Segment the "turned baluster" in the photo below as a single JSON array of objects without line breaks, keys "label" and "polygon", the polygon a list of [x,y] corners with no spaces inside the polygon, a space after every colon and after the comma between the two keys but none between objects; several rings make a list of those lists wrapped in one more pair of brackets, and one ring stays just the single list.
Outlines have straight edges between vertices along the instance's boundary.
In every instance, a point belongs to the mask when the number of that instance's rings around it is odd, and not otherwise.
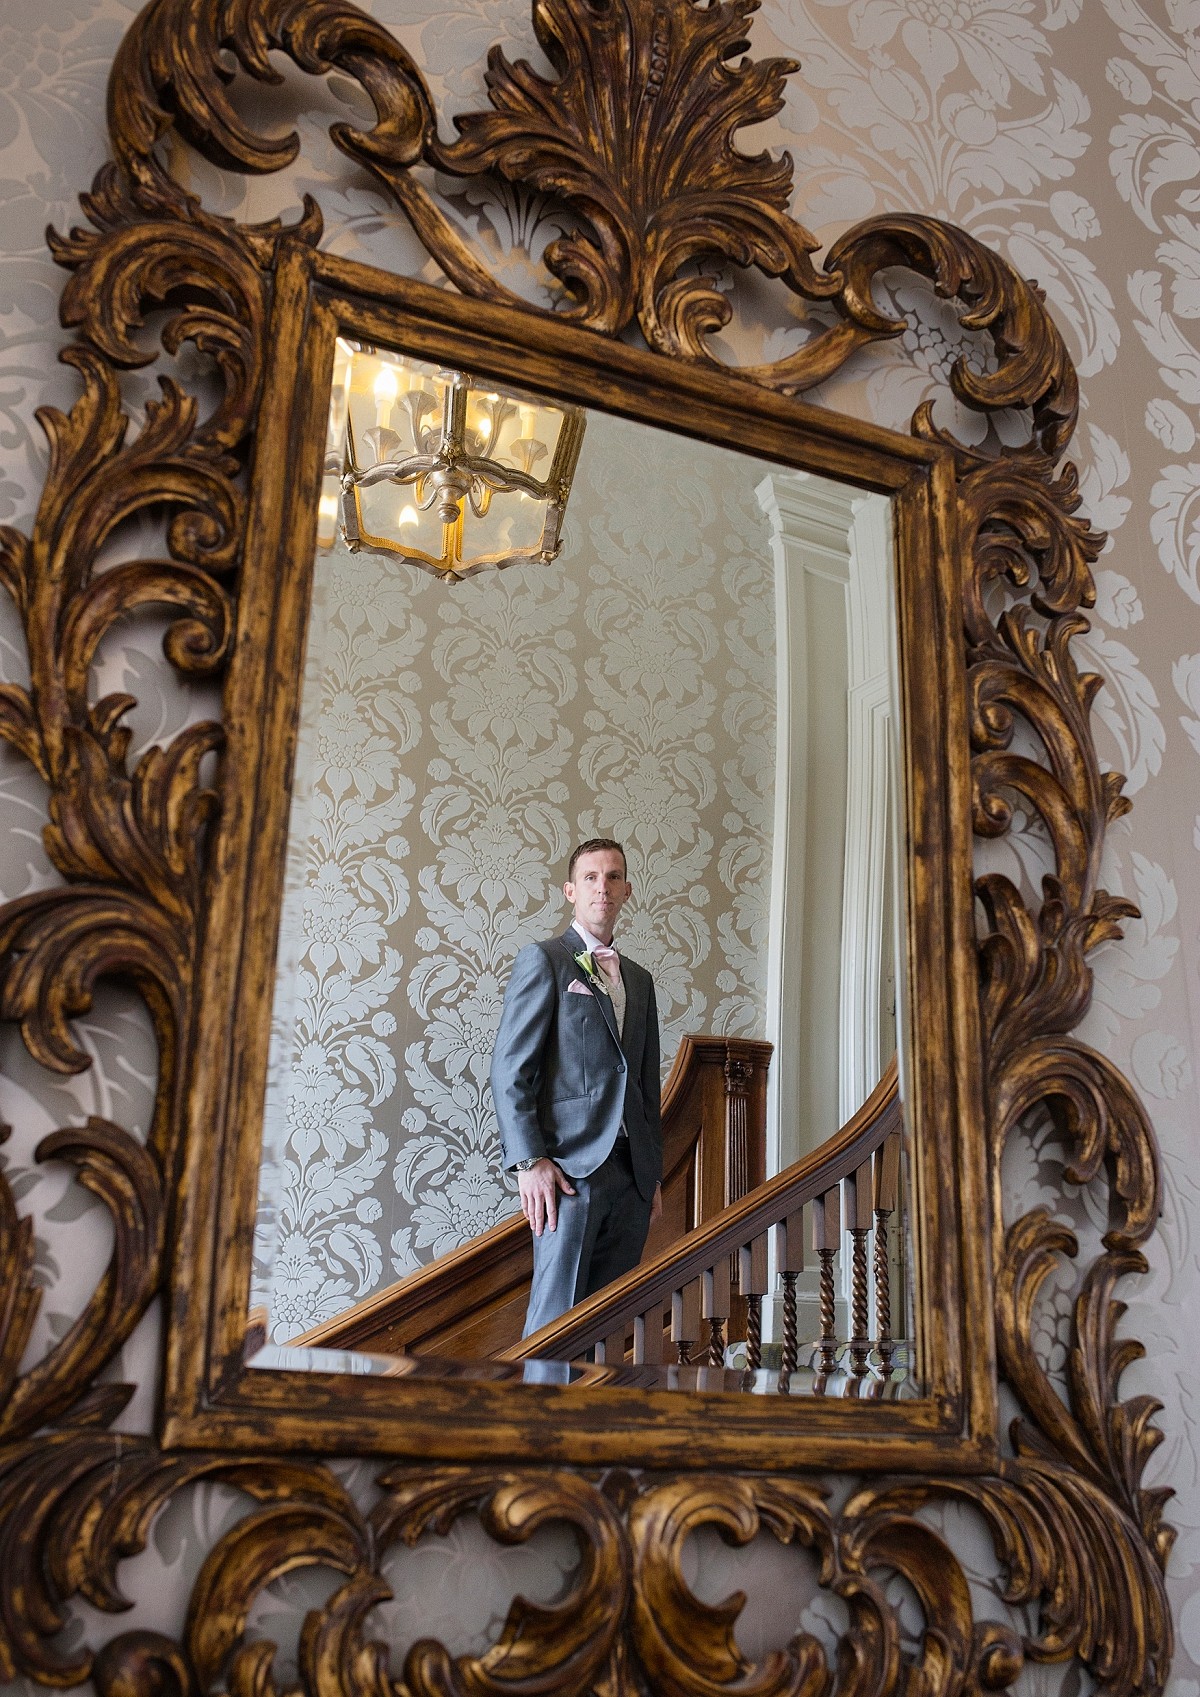
[{"label": "turned baluster", "polygon": [[820,1335],[816,1375],[813,1386],[814,1394],[824,1394],[830,1374],[836,1370],[837,1356],[834,1261],[839,1248],[841,1229],[840,1186],[836,1185],[815,1201],[813,1212],[813,1239],[819,1262]]},{"label": "turned baluster", "polygon": [[725,1325],[730,1313],[731,1284],[729,1255],[722,1255],[714,1267],[701,1274],[701,1315],[709,1324],[709,1340],[708,1363],[715,1368],[723,1367],[725,1352]]},{"label": "turned baluster", "polygon": [[880,1375],[885,1382],[890,1380],[894,1369],[892,1363],[895,1346],[892,1334],[889,1253],[889,1221],[898,1197],[901,1139],[899,1132],[893,1132],[874,1156],[874,1211],[876,1224],[873,1263],[877,1324],[877,1343]]},{"label": "turned baluster", "polygon": [[692,1365],[692,1352],[698,1341],[700,1333],[700,1281],[697,1277],[682,1290],[674,1292],[672,1298],[671,1339],[677,1350],[679,1365],[684,1366]]},{"label": "turned baluster", "polygon": [[633,1331],[633,1361],[635,1365],[660,1365],[664,1359],[664,1325],[665,1303],[660,1301],[649,1308],[642,1314],[635,1317]]},{"label": "turned baluster", "polygon": [[751,1244],[741,1247],[738,1253],[738,1290],[747,1302],[746,1370],[748,1374],[756,1373],[761,1367],[762,1321],[762,1300],[768,1289],[767,1266],[767,1236],[763,1234],[753,1240]]},{"label": "turned baluster", "polygon": [[869,1159],[846,1178],[846,1226],[851,1238],[851,1336],[849,1342],[850,1371],[853,1377],[853,1394],[858,1394],[868,1373],[871,1342],[869,1335],[869,1291],[867,1239],[872,1223],[873,1161]]},{"label": "turned baluster", "polygon": [[776,1264],[781,1276],[783,1291],[783,1330],[781,1370],[778,1388],[781,1393],[789,1394],[791,1377],[798,1369],[797,1276],[805,1267],[803,1224],[803,1209],[798,1209],[774,1227]]},{"label": "turned baluster", "polygon": [[798,1363],[798,1334],[796,1285],[797,1275],[793,1272],[784,1271],[782,1275],[783,1293],[783,1324],[782,1357],[778,1389],[783,1394],[789,1394],[791,1376],[796,1372]]}]

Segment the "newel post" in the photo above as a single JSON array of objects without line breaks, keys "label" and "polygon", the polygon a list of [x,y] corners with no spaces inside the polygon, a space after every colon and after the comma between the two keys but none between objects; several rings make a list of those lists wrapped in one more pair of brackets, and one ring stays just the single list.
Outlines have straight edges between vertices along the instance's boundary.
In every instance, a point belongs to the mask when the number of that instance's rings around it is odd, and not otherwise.
[{"label": "newel post", "polygon": [[727,1051],[724,1066],[725,1092],[725,1175],[724,1198],[726,1207],[744,1196],[751,1189],[748,1111],[748,1092],[752,1071],[751,1062]]},{"label": "newel post", "polygon": [[724,1183],[723,1190],[724,1206],[728,1207],[766,1179],[766,1085],[771,1056],[770,1045],[752,1040],[729,1038],[726,1042],[723,1068],[725,1097],[723,1152]]}]

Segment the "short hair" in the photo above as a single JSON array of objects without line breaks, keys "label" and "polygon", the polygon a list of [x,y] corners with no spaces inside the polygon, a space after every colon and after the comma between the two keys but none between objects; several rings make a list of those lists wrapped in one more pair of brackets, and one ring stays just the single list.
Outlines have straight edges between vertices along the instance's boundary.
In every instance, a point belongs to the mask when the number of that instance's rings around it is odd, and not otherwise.
[{"label": "short hair", "polygon": [[576,863],[581,856],[599,850],[612,850],[620,853],[625,864],[626,879],[628,875],[628,863],[625,849],[621,843],[609,838],[593,838],[580,843],[571,854],[568,867],[567,882],[573,882],[573,876]]}]

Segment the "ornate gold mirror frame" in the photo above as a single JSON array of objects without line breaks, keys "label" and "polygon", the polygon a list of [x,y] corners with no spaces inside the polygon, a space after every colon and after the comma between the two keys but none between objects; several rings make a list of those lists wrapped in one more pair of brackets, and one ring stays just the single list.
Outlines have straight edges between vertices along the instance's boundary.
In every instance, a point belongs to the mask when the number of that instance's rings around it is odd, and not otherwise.
[{"label": "ornate gold mirror frame", "polygon": [[[38,1157],[69,1162],[113,1212],[113,1258],[81,1315],[43,1359],[20,1371],[37,1306],[31,1226],[0,1179],[0,1673],[115,1693],[275,1692],[272,1646],[247,1634],[253,1600],[278,1575],[311,1564],[346,1577],[304,1624],[299,1667],[307,1691],[382,1691],[390,1679],[386,1650],[369,1639],[387,1551],[475,1511],[492,1537],[517,1542],[551,1520],[574,1527],[582,1553],[571,1595],[550,1607],[514,1602],[499,1641],[480,1658],[418,1643],[403,1666],[403,1692],[787,1692],[1005,1689],[1031,1661],[1082,1660],[1109,1693],[1160,1690],[1170,1658],[1163,1492],[1142,1488],[1156,1403],[1119,1400],[1119,1377],[1140,1348],[1117,1336],[1116,1280],[1137,1269],[1158,1210],[1157,1150],[1139,1104],[1111,1065],[1069,1036],[1090,999],[1089,953],[1133,910],[1097,882],[1105,827],[1126,808],[1118,775],[1100,773],[1088,721],[1099,678],[1077,672],[1070,649],[1102,539],[1082,520],[1067,450],[1078,410],[1074,370],[1036,289],[964,233],[918,214],[870,219],[812,265],[813,238],[787,216],[791,162],[737,152],[735,132],[776,112],[788,63],[744,59],[748,0],[536,0],[533,24],[555,76],[490,56],[491,111],[459,118],[460,139],[443,142],[419,69],[384,29],[344,0],[154,0],[126,36],[109,84],[113,162],[82,201],[91,227],[53,240],[83,393],[69,414],[42,410],[53,458],[32,537],[0,530],[0,571],[25,625],[31,685],[0,688],[0,731],[49,786],[47,845],[63,881],[0,910],[0,1008],[41,1064],[66,1073],[88,1064],[70,1029],[102,977],[133,981],[152,1012],[161,1056],[155,1118],[147,1140],[98,1118],[44,1139]],[[756,448],[892,491],[909,587],[900,616],[934,627],[936,672],[906,679],[905,708],[926,752],[927,778],[909,776],[910,892],[935,950],[916,1069],[921,1254],[946,1280],[924,1279],[927,1396],[910,1405],[843,1402],[713,1412],[713,1400],[499,1385],[255,1372],[241,1358],[249,1223],[217,1180],[245,1188],[255,1047],[231,1048],[234,1012],[262,994],[263,954],[235,957],[231,925],[248,911],[263,722],[286,732],[312,545],[333,325],[353,320],[384,341],[473,347],[487,369],[653,419],[687,398],[703,431],[735,416]],[[316,253],[322,219],[311,201],[296,227],[241,225],[209,214],[169,176],[160,153],[171,128],[220,167],[265,173],[289,163],[299,143],[256,136],[224,96],[232,65],[269,82],[273,50],[312,74],[347,73],[375,102],[374,129],[332,128],[337,147],[383,182],[459,294],[418,287]],[[872,281],[893,266],[924,275],[995,357],[988,372],[958,363],[950,383],[968,407],[1027,410],[1028,445],[987,455],[938,432],[924,407],[909,440],[817,412],[793,399],[905,324],[876,305]],[[833,1673],[812,1636],[753,1666],[732,1636],[738,1605],[702,1605],[682,1579],[682,1544],[705,1524],[742,1543],[762,1528],[810,1547],[850,1614]],[[119,1610],[118,1570],[171,1495],[204,1477],[244,1490],[252,1505],[203,1563],[181,1641],[140,1629],[76,1651],[59,1636],[72,1598]],[[1003,1150],[1036,1108],[1050,1111],[1071,1154],[1065,1180],[1107,1191],[1110,1227],[1079,1282],[1065,1372],[1054,1376],[1033,1342],[1038,1291],[1077,1238],[1044,1207],[1006,1221],[999,1175]],[[489,173],[559,199],[575,226],[545,254],[569,304],[537,314],[493,279],[413,172],[423,165],[460,178]],[[194,725],[127,768],[129,697],[88,698],[96,650],[118,615],[172,608],[165,656],[180,674],[224,679],[223,723]],[[722,373],[709,342],[732,311],[705,267],[753,267],[820,309],[810,339],[776,364]],[[979,937],[970,938],[969,829],[994,838],[1010,828],[1014,793],[1044,822],[1056,866],[1033,905],[1002,875],[978,879]],[[978,1619],[962,1564],[923,1512],[969,1504],[991,1530],[1008,1605],[1030,1605],[1024,1638],[1007,1619]],[[104,1371],[159,1293],[169,1309],[155,1436],[112,1430],[131,1392]],[[221,394],[210,411],[172,376],[133,431],[119,374],[153,360],[143,323],[158,308],[168,357],[190,342],[216,367]],[[104,567],[104,546],[128,518],[168,511],[167,558]],[[358,1449],[392,1458],[365,1513],[321,1457]],[[888,1581],[897,1574],[916,1592],[924,1631],[907,1641]],[[1000,1382],[1018,1415],[1001,1440]],[[300,442],[294,481],[270,474]]]}]

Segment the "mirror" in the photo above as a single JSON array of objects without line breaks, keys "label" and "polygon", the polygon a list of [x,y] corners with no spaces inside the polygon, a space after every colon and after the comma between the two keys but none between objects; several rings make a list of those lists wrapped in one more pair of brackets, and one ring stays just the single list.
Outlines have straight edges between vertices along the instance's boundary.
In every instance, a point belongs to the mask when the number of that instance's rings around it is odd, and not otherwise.
[{"label": "mirror", "polygon": [[[574,844],[600,836],[621,841],[633,890],[614,941],[653,976],[661,1025],[661,1083],[682,1072],[690,1041],[743,1040],[754,1078],[736,1157],[723,1149],[724,1184],[704,1202],[705,1146],[668,1166],[664,1218],[651,1232],[643,1262],[818,1150],[865,1107],[896,1049],[896,690],[891,508],[887,497],[735,450],[341,336],[337,339],[288,831],[260,1175],[250,1324],[269,1345],[341,1343],[340,1315],[399,1303],[515,1216],[517,1183],[503,1161],[488,1076],[508,977],[520,946],[561,933],[573,914],[561,890]],[[467,1346],[489,1355],[518,1336],[519,1306]],[[777,1366],[785,1324],[779,1300],[766,1293],[762,1343]],[[904,1257],[891,1239],[896,1334],[904,1337]],[[816,1340],[819,1296],[814,1273],[801,1280],[801,1313]],[[420,1353],[463,1353],[447,1324]],[[853,1296],[848,1254],[838,1296],[844,1337]]]}]

